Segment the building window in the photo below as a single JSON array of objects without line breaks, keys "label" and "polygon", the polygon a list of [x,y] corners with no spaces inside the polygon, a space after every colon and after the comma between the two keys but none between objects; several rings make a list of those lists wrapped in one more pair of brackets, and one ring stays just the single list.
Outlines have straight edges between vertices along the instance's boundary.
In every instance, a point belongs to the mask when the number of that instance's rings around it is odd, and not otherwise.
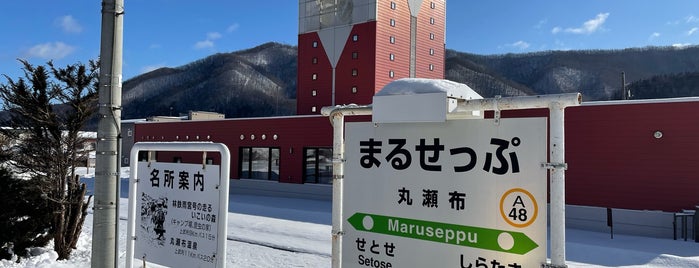
[{"label": "building window", "polygon": [[395,44],[395,37],[394,36],[390,36],[389,40],[391,44]]},{"label": "building window", "polygon": [[434,71],[434,65],[433,64],[429,64],[429,69],[430,71]]},{"label": "building window", "polygon": [[181,163],[182,161],[182,157],[176,156],[174,158],[173,156],[173,161],[171,162],[176,163]]},{"label": "building window", "polygon": [[318,42],[317,41],[313,41],[312,46],[313,48],[317,48],[318,46]]},{"label": "building window", "polygon": [[354,86],[351,88],[351,92],[354,94],[358,93],[357,92],[357,86]]},{"label": "building window", "polygon": [[313,57],[312,60],[312,64],[317,64],[318,62],[318,58],[317,57]]},{"label": "building window", "polygon": [[395,27],[395,20],[394,19],[390,19],[390,26]]},{"label": "building window", "polygon": [[239,177],[245,179],[270,180],[279,181],[280,148],[258,147],[240,147],[239,152]]},{"label": "building window", "polygon": [[392,78],[394,77],[394,71],[390,70],[389,73],[389,77]]},{"label": "building window", "polygon": [[312,90],[312,96],[316,96],[317,94],[317,90]]},{"label": "building window", "polygon": [[434,25],[433,24],[435,23],[435,19],[432,17],[430,17],[430,24]]},{"label": "building window", "polygon": [[355,76],[355,78],[358,74],[358,69],[354,68],[353,70],[352,68],[352,76]]},{"label": "building window", "polygon": [[431,9],[435,9],[435,5],[436,6],[434,2],[430,2],[430,7]]},{"label": "building window", "polygon": [[394,10],[396,9],[396,3],[392,1],[391,0],[390,5],[391,9]]},{"label": "building window", "polygon": [[430,55],[434,55],[434,49],[430,48],[429,53]]},{"label": "building window", "polygon": [[358,35],[356,34],[355,33],[352,37],[353,42],[357,42],[358,40]]},{"label": "building window", "polygon": [[331,184],[332,182],[333,169],[332,164],[332,148],[304,148],[304,171],[303,173],[304,183],[312,183]]},{"label": "building window", "polygon": [[394,61],[395,56],[394,55],[392,52],[390,55],[389,53],[389,59],[390,61]]},{"label": "building window", "polygon": [[317,80],[317,74],[315,73],[313,74],[312,75],[312,80]]},{"label": "building window", "polygon": [[352,52],[352,59],[358,59],[358,52]]},{"label": "building window", "polygon": [[435,36],[433,33],[429,33],[431,34],[429,36],[430,40],[434,40]]},{"label": "building window", "polygon": [[311,112],[315,113],[317,110],[316,106],[314,106],[311,108]]}]

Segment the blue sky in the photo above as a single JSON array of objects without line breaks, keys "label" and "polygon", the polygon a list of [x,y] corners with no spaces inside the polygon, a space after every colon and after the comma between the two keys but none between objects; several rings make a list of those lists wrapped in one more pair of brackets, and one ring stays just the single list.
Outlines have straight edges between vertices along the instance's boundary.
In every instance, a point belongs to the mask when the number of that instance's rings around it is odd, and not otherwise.
[{"label": "blue sky", "polygon": [[[548,50],[619,49],[631,47],[699,45],[699,2],[692,0],[651,1],[647,0],[597,0],[579,1],[529,0],[525,1],[503,0],[448,0],[447,5],[447,48],[478,54],[522,53]],[[271,41],[295,45],[297,38],[298,0],[270,0],[266,5],[258,1],[235,1],[125,0],[123,77],[127,79],[159,67],[176,67],[215,53],[223,53],[249,48]],[[28,59],[31,63],[40,64],[52,59],[59,65],[88,61],[99,56],[101,0],[67,1],[23,0],[3,2],[0,12],[0,23],[3,32],[0,44],[0,73],[15,78],[21,74],[17,58]],[[2,77],[0,83],[7,81]]]}]

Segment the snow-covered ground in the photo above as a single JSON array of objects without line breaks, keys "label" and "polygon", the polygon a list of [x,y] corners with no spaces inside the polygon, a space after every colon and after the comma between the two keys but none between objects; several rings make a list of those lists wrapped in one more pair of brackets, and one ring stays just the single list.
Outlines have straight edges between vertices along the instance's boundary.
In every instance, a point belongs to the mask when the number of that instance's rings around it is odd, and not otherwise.
[{"label": "snow-covered ground", "polygon": [[[239,195],[230,196],[227,244],[227,267],[330,267],[331,259],[331,202],[325,201]],[[699,267],[699,243],[681,240],[659,239],[615,234],[614,239],[610,239],[609,234],[571,229],[566,229],[566,241],[567,263],[570,268],[581,267]],[[1,260],[0,267],[90,267],[92,232],[92,210],[87,217],[79,243],[70,260],[57,262],[55,253],[48,247],[33,250],[36,256],[28,259],[22,259],[19,263]],[[125,266],[125,250],[127,198],[122,198],[120,203],[119,244],[119,259],[120,267]]]}]

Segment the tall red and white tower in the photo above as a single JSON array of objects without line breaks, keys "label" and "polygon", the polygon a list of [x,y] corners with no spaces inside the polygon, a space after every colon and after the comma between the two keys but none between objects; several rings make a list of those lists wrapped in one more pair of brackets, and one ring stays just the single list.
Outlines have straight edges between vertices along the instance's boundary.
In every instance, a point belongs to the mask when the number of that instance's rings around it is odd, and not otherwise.
[{"label": "tall red and white tower", "polygon": [[396,79],[411,77],[444,79],[446,0],[299,0],[298,72],[297,83],[297,115],[318,114],[323,106],[343,104],[370,104],[375,93],[388,83]]}]

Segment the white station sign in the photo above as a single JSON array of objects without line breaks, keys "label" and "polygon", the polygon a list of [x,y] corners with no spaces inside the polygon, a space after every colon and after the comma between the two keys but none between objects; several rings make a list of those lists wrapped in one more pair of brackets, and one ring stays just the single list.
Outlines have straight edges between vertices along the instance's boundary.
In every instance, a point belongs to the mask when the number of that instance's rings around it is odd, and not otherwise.
[{"label": "white station sign", "polygon": [[441,123],[397,123],[393,124],[347,123],[346,130],[345,175],[343,196],[344,234],[342,242],[342,267],[437,267],[506,268],[539,267],[546,262],[546,197],[547,181],[546,170],[542,165],[547,159],[547,122],[545,118],[521,118],[517,119],[503,119],[497,124],[492,120],[451,120]]},{"label": "white station sign", "polygon": [[219,215],[219,198],[223,191],[219,191],[220,179],[220,166],[212,165],[172,163],[144,162],[139,162],[137,171],[139,180],[136,195],[137,200],[136,207],[135,245],[134,258],[172,267],[215,267],[217,263],[225,258],[216,255],[220,240],[226,237],[218,237],[219,228],[226,228],[226,215]]}]

